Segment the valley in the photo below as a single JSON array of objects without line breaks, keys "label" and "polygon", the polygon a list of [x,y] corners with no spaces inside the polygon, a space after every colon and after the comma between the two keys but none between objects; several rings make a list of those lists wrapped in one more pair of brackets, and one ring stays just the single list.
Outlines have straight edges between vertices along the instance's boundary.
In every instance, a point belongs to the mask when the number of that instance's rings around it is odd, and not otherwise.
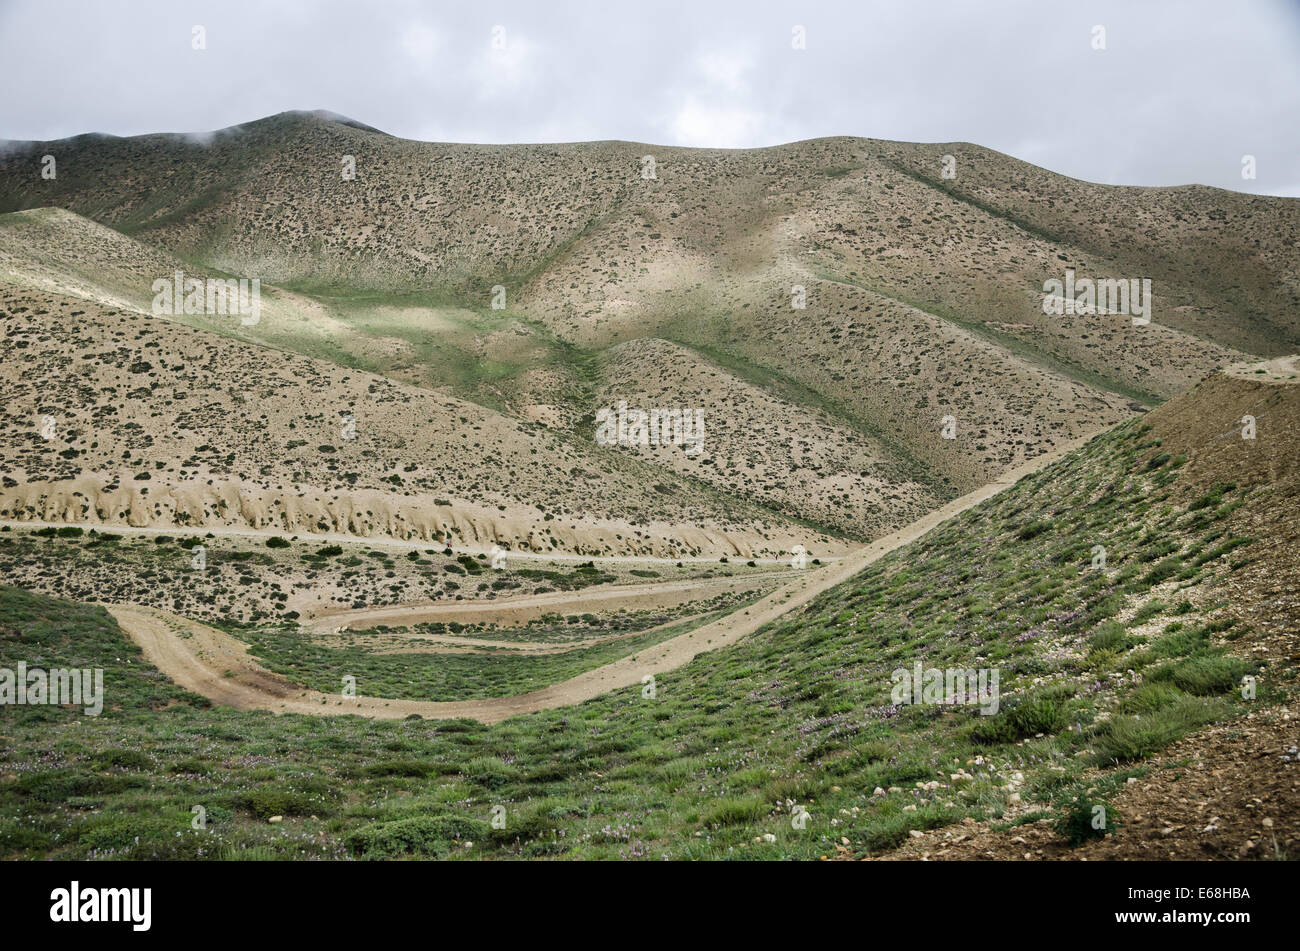
[{"label": "valley", "polygon": [[[1300,483],[1300,203],[1213,189],[1092,186],[969,143],[917,144],[837,136],[759,149],[693,149],[614,141],[535,145],[460,145],[406,140],[331,113],[287,112],[204,135],[87,136],[0,148],[0,400],[0,664],[103,670],[106,704],[97,717],[55,705],[0,708],[0,857],[38,859],[568,858],[572,859],[1293,858],[1300,847],[1294,741],[1300,542],[1290,514]],[[997,671],[998,704],[893,698],[891,673]],[[186,306],[184,278],[234,288],[235,310]],[[1250,805],[1250,818],[1218,823],[1179,791]],[[1078,285],[1110,292],[1092,312],[1060,297]],[[41,177],[43,155],[58,156],[58,177]],[[195,802],[212,824],[190,835]]]}]

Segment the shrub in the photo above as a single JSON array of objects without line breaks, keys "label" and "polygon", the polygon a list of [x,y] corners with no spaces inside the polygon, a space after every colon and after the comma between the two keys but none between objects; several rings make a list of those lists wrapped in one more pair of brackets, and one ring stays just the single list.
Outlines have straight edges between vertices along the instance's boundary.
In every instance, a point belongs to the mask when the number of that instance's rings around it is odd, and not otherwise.
[{"label": "shrub", "polygon": [[153,761],[145,754],[137,750],[129,749],[115,748],[97,754],[92,761],[97,768],[104,769],[116,767],[139,770],[150,770],[153,766]]},{"label": "shrub", "polygon": [[1158,600],[1151,600],[1141,606],[1135,613],[1132,619],[1132,624],[1137,625],[1160,615],[1167,610],[1167,606],[1162,602]]},{"label": "shrub", "polygon": [[396,776],[403,777],[426,777],[429,773],[429,768],[427,764],[416,760],[390,760],[369,764],[362,769],[362,775],[376,777]]},{"label": "shrub", "polygon": [[111,784],[102,777],[69,769],[56,769],[22,775],[12,786],[20,794],[43,802],[54,803],[62,803],[73,797],[93,795],[105,791]]},{"label": "shrub", "polygon": [[499,789],[519,777],[518,771],[494,756],[479,756],[468,761],[460,771],[465,778],[478,783],[488,789],[493,790]]},{"label": "shrub", "polygon": [[1165,628],[1163,635],[1151,643],[1149,650],[1153,656],[1166,658],[1183,657],[1205,651],[1211,644],[1208,633],[1204,628],[1184,628],[1179,621]]},{"label": "shrub", "polygon": [[1217,506],[1222,499],[1225,492],[1235,489],[1237,485],[1222,483],[1216,485],[1208,492],[1189,505],[1188,511],[1196,511],[1211,506]]},{"label": "shrub", "polygon": [[1050,530],[1053,526],[1051,520],[1036,520],[1028,523],[1019,529],[1016,536],[1021,540],[1029,540],[1042,534]]},{"label": "shrub", "polygon": [[1066,724],[1065,703],[1067,694],[1059,688],[1015,698],[1007,702],[1001,712],[992,716],[980,716],[971,730],[971,737],[975,742],[988,744],[1009,743],[1040,733],[1049,734],[1059,732]]},{"label": "shrub", "polygon": [[1152,713],[1170,706],[1182,699],[1184,694],[1172,686],[1158,683],[1146,683],[1133,691],[1122,700],[1119,710],[1128,714],[1143,714]]},{"label": "shrub", "polygon": [[44,852],[54,847],[55,839],[53,835],[24,822],[12,820],[0,820],[0,854],[11,858],[14,853],[30,851],[34,853]]},{"label": "shrub", "polygon": [[1178,688],[1188,693],[1203,696],[1223,693],[1235,687],[1251,666],[1246,662],[1230,655],[1202,656],[1190,658],[1172,667],[1168,667],[1152,672],[1151,679],[1168,679]]},{"label": "shrub", "polygon": [[768,814],[770,806],[766,799],[758,797],[748,798],[726,798],[719,801],[702,820],[706,827],[717,825],[722,826],[746,824],[760,820]]},{"label": "shrub", "polygon": [[871,817],[860,833],[863,847],[869,852],[877,852],[893,848],[907,839],[911,829],[921,829],[941,828],[958,820],[960,812],[932,802],[911,812],[895,811],[883,812]]},{"label": "shrub", "polygon": [[438,816],[418,816],[370,824],[348,835],[345,842],[352,853],[377,858],[387,858],[406,855],[440,857],[446,855],[461,842],[485,839],[492,829],[486,821],[456,816],[442,815]]},{"label": "shrub", "polygon": [[278,786],[262,786],[248,793],[243,803],[255,816],[265,819],[277,815],[319,815],[330,811],[330,804],[334,796],[321,784],[309,784],[305,788],[295,789]]},{"label": "shrub", "polygon": [[1090,608],[1086,617],[1089,624],[1098,624],[1106,619],[1115,616],[1123,607],[1123,599],[1122,595],[1115,593],[1102,598]]},{"label": "shrub", "polygon": [[124,815],[97,817],[88,820],[76,829],[78,845],[89,851],[127,851],[139,846],[148,848],[173,836],[179,831],[189,828],[190,816],[178,812],[170,818]]},{"label": "shrub", "polygon": [[1140,716],[1114,716],[1100,728],[1097,737],[1097,754],[1100,762],[1126,762],[1141,759],[1168,746],[1195,728],[1218,719],[1227,713],[1227,707],[1221,702],[1213,703],[1189,697],[1158,711]]},{"label": "shrub", "polygon": [[1234,537],[1197,557],[1194,563],[1199,566],[1223,556],[1243,545],[1251,544],[1255,539],[1248,537],[1234,536]]},{"label": "shrub", "polygon": [[1055,823],[1053,828],[1072,846],[1077,846],[1090,839],[1103,837],[1114,832],[1118,824],[1118,814],[1109,803],[1082,795],[1075,798],[1064,806],[1062,813]]},{"label": "shrub", "polygon": [[1133,646],[1138,641],[1137,637],[1129,633],[1123,625],[1117,622],[1105,622],[1098,627],[1088,639],[1090,650],[1094,652],[1109,651],[1123,652]]}]

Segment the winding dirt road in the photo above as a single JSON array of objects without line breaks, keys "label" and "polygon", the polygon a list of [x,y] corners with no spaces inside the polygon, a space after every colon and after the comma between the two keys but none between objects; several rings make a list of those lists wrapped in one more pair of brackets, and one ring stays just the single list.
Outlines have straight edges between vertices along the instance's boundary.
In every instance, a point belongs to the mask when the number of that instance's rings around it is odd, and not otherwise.
[{"label": "winding dirt road", "polygon": [[[519,640],[514,641],[485,639],[474,636],[428,634],[421,632],[407,632],[396,638],[393,644],[370,649],[368,653],[375,655],[429,653],[459,654],[476,653],[547,654],[561,654],[657,632],[669,628],[682,626],[706,615],[702,613],[674,619],[652,627],[619,633],[570,640],[539,642]],[[316,641],[347,638],[348,634],[317,634]]]},{"label": "winding dirt road", "polygon": [[[238,708],[318,715],[351,714],[380,719],[401,719],[413,714],[432,719],[471,718],[490,725],[512,716],[576,704],[614,690],[643,683],[643,677],[655,676],[657,690],[672,691],[672,681],[661,676],[686,664],[698,654],[731,645],[851,577],[885,555],[917,539],[949,519],[990,498],[1088,441],[1091,435],[1044,454],[893,533],[851,553],[837,563],[812,569],[788,570],[791,578],[761,600],[701,627],[543,689],[513,696],[463,701],[437,702],[329,695],[305,689],[262,667],[240,641],[208,626],[155,609],[132,605],[107,605],[123,630],[141,646],[148,660],[180,685],[217,703]],[[374,623],[410,622],[428,613],[428,606],[381,608],[360,612]],[[372,621],[379,612],[386,616],[384,622]]]},{"label": "winding dirt road", "polygon": [[416,603],[355,609],[328,609],[302,621],[309,630],[322,632],[344,627],[350,630],[366,629],[382,625],[403,627],[428,622],[458,622],[464,624],[494,623],[515,625],[549,614],[577,614],[624,608],[631,610],[667,608],[722,595],[751,590],[759,591],[790,575],[788,567],[785,572],[766,572],[711,579],[684,579],[655,583],[602,585],[571,591],[556,591],[512,598],[500,598],[489,601],[449,601]]}]

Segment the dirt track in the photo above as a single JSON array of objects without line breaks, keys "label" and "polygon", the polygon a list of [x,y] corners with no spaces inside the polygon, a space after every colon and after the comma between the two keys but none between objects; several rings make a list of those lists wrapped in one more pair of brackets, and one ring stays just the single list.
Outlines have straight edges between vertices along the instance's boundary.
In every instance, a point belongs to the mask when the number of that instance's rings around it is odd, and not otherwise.
[{"label": "dirt track", "polygon": [[[537,691],[514,696],[464,701],[432,702],[363,697],[347,698],[306,690],[263,668],[238,640],[207,626],[161,611],[133,605],[112,605],[108,607],[124,631],[139,643],[149,661],[183,687],[235,708],[319,715],[351,714],[380,719],[401,719],[413,714],[432,719],[470,718],[491,724],[516,715],[580,703],[607,692],[639,684],[649,674],[661,679],[663,674],[683,666],[700,653],[734,643],[849,578],[888,553],[919,538],[943,522],[993,496],[1081,445],[1087,439],[1075,441],[1004,474],[1001,478],[951,502],[902,529],[846,556],[837,564],[798,571],[790,568],[790,580],[756,603],[685,634]],[[368,611],[401,617],[403,612],[429,611],[429,606]],[[657,689],[672,691],[671,680],[657,684]]]},{"label": "dirt track", "polygon": [[322,632],[343,626],[351,630],[365,629],[381,625],[402,626],[432,622],[458,622],[464,624],[496,623],[514,625],[548,614],[576,614],[623,608],[631,610],[667,608],[738,591],[761,590],[772,585],[775,579],[788,576],[788,570],[784,573],[768,572],[716,579],[692,579],[642,584],[603,585],[576,591],[558,591],[515,598],[501,598],[489,601],[430,602],[358,609],[330,609],[303,621],[310,630]]},{"label": "dirt track", "polygon": [[1244,363],[1236,364],[1223,370],[1225,374],[1235,378],[1271,384],[1293,385],[1300,381],[1300,355],[1289,355],[1254,363]]},{"label": "dirt track", "polygon": [[[706,615],[699,614],[675,619],[652,627],[618,633],[558,642],[537,642],[484,639],[476,636],[442,635],[408,632],[395,638],[392,644],[369,650],[372,654],[446,653],[451,654],[483,653],[546,654],[561,654],[594,646],[631,638],[686,624]],[[345,634],[319,634],[317,640],[349,636]]]}]

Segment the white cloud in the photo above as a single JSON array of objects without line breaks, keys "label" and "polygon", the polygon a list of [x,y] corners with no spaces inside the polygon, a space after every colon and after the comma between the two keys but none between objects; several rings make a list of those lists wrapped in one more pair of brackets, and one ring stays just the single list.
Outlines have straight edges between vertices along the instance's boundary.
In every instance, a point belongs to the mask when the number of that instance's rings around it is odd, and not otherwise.
[{"label": "white cloud", "polygon": [[730,92],[738,92],[747,87],[742,79],[746,73],[754,67],[756,58],[752,50],[719,50],[703,52],[698,59],[698,69],[706,82]]},{"label": "white cloud", "polygon": [[674,145],[719,148],[746,148],[763,144],[764,117],[761,113],[741,108],[706,105],[689,97],[672,119],[669,127]]},{"label": "white cloud", "polygon": [[399,41],[401,48],[417,69],[430,70],[434,67],[440,44],[439,34],[429,25],[419,21],[408,26],[402,31]]},{"label": "white cloud", "polygon": [[484,34],[482,51],[473,58],[472,78],[477,95],[486,100],[515,94],[533,87],[539,79],[539,45],[520,31],[501,27],[505,31],[499,35],[504,44],[500,49],[492,45],[493,33]]},{"label": "white cloud", "polygon": [[[982,0],[978,5],[927,0],[828,0],[791,6],[787,0],[658,0],[653,4],[594,4],[584,0],[496,0],[489,8],[418,0],[388,0],[368,8],[349,0],[221,0],[139,0],[117,5],[93,0],[0,0],[0,63],[5,64],[5,95],[0,95],[0,138],[48,140],[94,130],[124,135],[158,131],[204,132],[289,109],[329,108],[397,135],[452,141],[536,142],[608,139],[718,147],[767,146],[804,138],[845,135],[928,142],[972,141],[1075,177],[1111,184],[1170,185],[1195,182],[1238,190],[1294,193],[1300,168],[1300,7],[1292,0],[1251,0],[1249,16],[1220,0],[1092,0],[1083,8],[1034,0]],[[1242,181],[1238,157],[1246,152],[1260,156],[1259,179]],[[1110,49],[1094,54],[1088,42],[1093,23],[1106,24]],[[208,27],[208,49],[196,54],[188,41],[195,22]],[[791,23],[807,26],[808,48],[791,50]],[[492,26],[506,26],[506,48],[492,50]]]}]

